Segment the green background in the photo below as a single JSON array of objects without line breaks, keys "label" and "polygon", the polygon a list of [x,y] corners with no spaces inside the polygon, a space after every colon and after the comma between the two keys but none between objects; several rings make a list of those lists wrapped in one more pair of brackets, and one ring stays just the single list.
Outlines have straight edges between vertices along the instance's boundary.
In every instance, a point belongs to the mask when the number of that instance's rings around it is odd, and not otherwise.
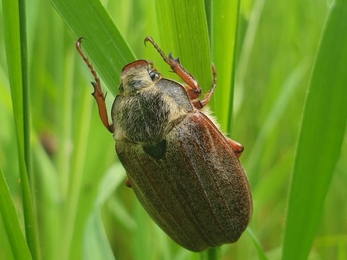
[{"label": "green background", "polygon": [[[308,0],[278,1],[273,0],[217,1],[150,0],[144,1],[51,0],[18,1],[2,0],[0,13],[0,259],[347,259],[347,188],[347,147],[345,130],[347,113],[347,6],[345,1]],[[246,147],[241,159],[248,175],[253,194],[254,210],[250,226],[237,243],[199,254],[190,252],[173,243],[150,219],[139,204],[131,190],[125,186],[125,173],[116,156],[113,139],[100,122],[90,83],[93,79],[87,67],[78,55],[74,45],[78,37],[85,36],[83,47],[102,79],[109,110],[118,87],[121,68],[135,59],[153,60],[157,69],[166,77],[177,79],[151,45],[142,44],[147,35],[152,36],[166,53],[172,52],[197,79],[204,91],[209,90],[212,81],[211,62],[215,64],[218,75],[218,85],[210,105],[226,134]]]}]

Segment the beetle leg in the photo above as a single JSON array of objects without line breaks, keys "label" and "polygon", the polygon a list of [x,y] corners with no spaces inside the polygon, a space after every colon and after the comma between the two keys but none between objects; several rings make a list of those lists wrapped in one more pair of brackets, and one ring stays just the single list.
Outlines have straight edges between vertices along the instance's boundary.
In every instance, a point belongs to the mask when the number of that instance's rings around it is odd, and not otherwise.
[{"label": "beetle leg", "polygon": [[198,84],[194,77],[181,65],[179,58],[173,58],[172,54],[170,51],[168,58],[152,38],[148,36],[148,37],[145,38],[145,43],[148,41],[152,44],[159,53],[163,59],[180,78],[188,85],[186,89],[191,100],[197,99],[200,95],[201,93],[201,89]]},{"label": "beetle leg", "polygon": [[105,101],[105,96],[103,92],[102,92],[100,80],[93,66],[87,57],[84,53],[81,48],[81,42],[85,38],[81,37],[77,40],[76,45],[76,47],[78,52],[85,62],[89,68],[91,72],[94,77],[95,81],[95,82],[90,83],[93,85],[94,91],[92,94],[96,101],[98,106],[99,114],[100,117],[105,127],[112,133],[114,132],[114,125],[110,123],[109,123],[106,106]]},{"label": "beetle leg", "polygon": [[125,182],[125,185],[130,188],[132,188],[131,182],[129,178],[128,176]]},{"label": "beetle leg", "polygon": [[145,39],[145,44],[148,40],[152,44],[162,57],[164,60],[171,68],[187,85],[185,88],[187,92],[189,97],[195,108],[200,109],[204,107],[204,106],[208,104],[214,91],[216,87],[216,80],[217,82],[216,71],[214,66],[212,63],[212,70],[214,78],[211,90],[206,94],[203,100],[198,99],[202,92],[196,80],[181,64],[179,58],[173,58],[170,51],[168,58],[156,43],[151,37],[147,36]]},{"label": "beetle leg", "polygon": [[191,99],[195,99],[199,97],[201,93],[201,89],[198,84],[194,77],[186,70],[184,68],[181,64],[179,58],[173,58],[172,54],[170,51],[168,58],[165,54],[152,38],[149,36],[147,36],[144,41],[146,43],[148,41],[152,44],[159,53],[163,59],[171,68],[189,87],[189,96]]},{"label": "beetle leg", "polygon": [[201,108],[208,104],[209,103],[212,96],[215,90],[217,83],[217,73],[214,64],[212,64],[212,68],[213,80],[212,87],[205,95],[203,100],[199,101]]},{"label": "beetle leg", "polygon": [[237,156],[238,157],[240,157],[241,156],[243,151],[244,151],[244,149],[243,145],[229,138],[227,138],[228,143],[230,144],[233,150]]}]

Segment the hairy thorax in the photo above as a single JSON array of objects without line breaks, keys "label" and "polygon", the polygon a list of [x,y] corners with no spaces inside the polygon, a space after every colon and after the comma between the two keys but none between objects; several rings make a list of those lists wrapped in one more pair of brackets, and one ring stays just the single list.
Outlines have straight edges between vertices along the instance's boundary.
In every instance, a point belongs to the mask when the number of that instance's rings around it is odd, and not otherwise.
[{"label": "hairy thorax", "polygon": [[112,118],[115,123],[114,139],[117,141],[125,140],[146,145],[154,144],[162,141],[175,125],[177,125],[186,115],[189,111],[193,110],[191,103],[183,100],[189,100],[186,98],[177,98],[177,94],[186,95],[184,88],[179,84],[173,81],[162,79],[156,83],[142,89],[131,95],[118,95],[115,100],[112,109]]}]

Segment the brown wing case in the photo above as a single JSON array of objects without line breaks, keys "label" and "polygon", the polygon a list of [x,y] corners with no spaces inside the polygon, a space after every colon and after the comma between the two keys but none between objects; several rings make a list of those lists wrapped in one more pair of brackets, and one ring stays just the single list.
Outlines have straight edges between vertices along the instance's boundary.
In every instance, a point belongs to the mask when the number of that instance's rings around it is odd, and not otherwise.
[{"label": "brown wing case", "polygon": [[168,235],[179,244],[192,251],[201,251],[207,248],[237,241],[240,236],[247,226],[252,214],[252,203],[251,194],[247,178],[243,168],[228,141],[207,116],[196,110],[193,113],[188,113],[184,120],[172,129],[161,146],[165,150],[161,159],[156,159],[145,151],[141,145],[136,144],[125,141],[117,141],[116,148],[119,158],[126,170],[132,186],[137,197],[147,212]]}]

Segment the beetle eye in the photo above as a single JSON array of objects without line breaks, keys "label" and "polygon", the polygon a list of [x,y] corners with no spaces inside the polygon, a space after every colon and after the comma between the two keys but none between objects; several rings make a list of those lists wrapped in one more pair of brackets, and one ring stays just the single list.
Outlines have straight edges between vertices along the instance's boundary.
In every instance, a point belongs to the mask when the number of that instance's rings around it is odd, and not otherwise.
[{"label": "beetle eye", "polygon": [[121,83],[118,88],[119,89],[119,93],[120,91],[121,93],[125,91],[124,90],[123,83]]},{"label": "beetle eye", "polygon": [[154,81],[160,78],[160,74],[158,72],[151,70],[149,70],[149,75],[152,80],[153,81]]}]

